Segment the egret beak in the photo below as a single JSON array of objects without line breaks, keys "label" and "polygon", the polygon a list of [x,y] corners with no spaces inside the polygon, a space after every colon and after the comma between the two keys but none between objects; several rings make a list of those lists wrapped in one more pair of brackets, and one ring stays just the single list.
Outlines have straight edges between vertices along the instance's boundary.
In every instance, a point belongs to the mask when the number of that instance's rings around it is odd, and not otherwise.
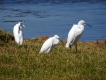
[{"label": "egret beak", "polygon": [[92,27],[92,26],[86,23],[84,24],[90,27]]},{"label": "egret beak", "polygon": [[23,28],[25,27],[22,23],[21,21],[20,23],[20,27]]},{"label": "egret beak", "polygon": [[61,42],[64,46],[64,44],[63,41],[58,38]]},{"label": "egret beak", "polygon": [[26,28],[24,27],[26,26],[22,25],[23,28]]}]

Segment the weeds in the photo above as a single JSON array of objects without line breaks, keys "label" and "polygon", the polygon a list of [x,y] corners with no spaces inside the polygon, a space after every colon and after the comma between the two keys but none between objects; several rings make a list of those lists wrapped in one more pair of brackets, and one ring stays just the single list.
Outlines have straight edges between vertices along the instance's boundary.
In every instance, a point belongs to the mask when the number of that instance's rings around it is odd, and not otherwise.
[{"label": "weeds", "polygon": [[[103,41],[96,44],[96,42],[78,42],[78,53],[75,54],[75,49],[73,46],[71,51],[67,49],[60,43],[55,47],[51,53],[45,54],[39,54],[39,51],[43,43],[42,41],[32,40],[24,40],[24,41],[23,45],[18,45],[14,42],[13,37],[13,35],[11,34],[12,37],[8,37],[8,40],[6,42],[5,39],[7,37],[1,38],[1,35],[5,34],[4,33],[0,31],[1,32],[0,37],[1,41],[0,42],[0,79],[3,80],[15,80],[19,79],[24,80],[46,80],[106,80],[106,45],[104,41],[104,45],[100,43],[103,43]],[[6,35],[8,36],[8,33],[5,33]],[[65,40],[64,43],[66,43]]]}]

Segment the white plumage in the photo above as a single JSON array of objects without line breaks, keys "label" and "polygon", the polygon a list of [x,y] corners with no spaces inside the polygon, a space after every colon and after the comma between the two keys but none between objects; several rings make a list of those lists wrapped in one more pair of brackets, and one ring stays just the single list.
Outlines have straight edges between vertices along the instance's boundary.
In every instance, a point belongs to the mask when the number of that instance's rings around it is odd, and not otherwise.
[{"label": "white plumage", "polygon": [[[55,36],[51,37],[45,41],[41,48],[39,53],[44,53],[42,52],[47,53],[51,52],[54,47],[58,44],[60,39],[58,35],[53,35]],[[62,42],[62,41],[61,40],[61,42]]]},{"label": "white plumage", "polygon": [[77,51],[77,42],[81,36],[84,30],[84,25],[87,25],[91,27],[91,26],[85,23],[85,21],[81,20],[77,23],[79,24],[73,25],[73,26],[69,32],[68,35],[66,46],[66,48],[71,48],[71,46],[76,45],[75,48],[76,46],[76,53]]},{"label": "white plumage", "polygon": [[23,41],[23,37],[22,28],[26,26],[22,25],[22,22],[20,22],[14,26],[13,31],[15,42],[20,45],[22,45]]}]

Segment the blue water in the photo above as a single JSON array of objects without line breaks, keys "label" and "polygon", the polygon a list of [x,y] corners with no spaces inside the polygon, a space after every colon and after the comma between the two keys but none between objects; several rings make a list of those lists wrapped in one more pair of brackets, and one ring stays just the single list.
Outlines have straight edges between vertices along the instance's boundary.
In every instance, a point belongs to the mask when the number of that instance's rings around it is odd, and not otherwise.
[{"label": "blue water", "polygon": [[32,0],[28,2],[28,0],[24,0],[23,2],[20,0],[3,0],[5,1],[0,1],[0,28],[1,28],[7,31],[12,32],[13,26],[21,20],[22,20],[25,27],[23,30],[24,36],[24,38],[34,38],[40,36],[52,36],[56,34],[60,36],[60,38],[66,40],[67,38],[68,33],[71,28],[73,24],[77,24],[79,20],[83,20],[87,23],[91,25],[92,27],[85,26],[85,28],[84,32],[81,37],[80,40],[87,41],[92,41],[102,39],[106,39],[106,1],[104,0],[89,0],[84,1],[76,0]]}]

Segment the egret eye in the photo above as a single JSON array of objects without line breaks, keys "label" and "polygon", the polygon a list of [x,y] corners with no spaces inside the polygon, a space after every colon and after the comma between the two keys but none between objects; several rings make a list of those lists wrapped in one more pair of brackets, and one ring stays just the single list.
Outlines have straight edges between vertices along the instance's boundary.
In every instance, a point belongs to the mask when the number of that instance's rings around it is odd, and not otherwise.
[{"label": "egret eye", "polygon": [[85,21],[83,24],[84,25],[86,25]]}]

